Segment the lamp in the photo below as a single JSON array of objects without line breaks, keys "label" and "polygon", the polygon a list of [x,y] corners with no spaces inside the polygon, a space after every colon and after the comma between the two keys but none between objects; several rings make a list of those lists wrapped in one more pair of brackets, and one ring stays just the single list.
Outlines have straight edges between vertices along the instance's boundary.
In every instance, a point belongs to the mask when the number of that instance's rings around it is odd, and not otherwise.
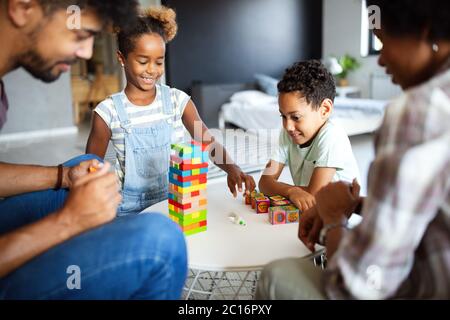
[{"label": "lamp", "polygon": [[339,63],[336,57],[327,57],[324,62],[325,67],[329,70],[332,75],[337,75],[343,72],[343,68],[342,67]]}]

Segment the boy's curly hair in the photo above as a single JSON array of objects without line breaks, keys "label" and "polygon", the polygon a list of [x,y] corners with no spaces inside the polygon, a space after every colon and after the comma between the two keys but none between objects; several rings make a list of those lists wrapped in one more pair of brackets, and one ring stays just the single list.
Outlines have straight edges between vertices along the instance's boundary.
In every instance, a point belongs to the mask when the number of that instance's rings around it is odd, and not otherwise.
[{"label": "boy's curly hair", "polygon": [[57,10],[66,10],[69,6],[74,5],[78,6],[81,9],[93,9],[103,22],[106,25],[111,25],[116,28],[120,28],[132,25],[136,22],[136,18],[138,14],[138,0],[129,0],[125,1],[121,0],[112,0],[108,1],[100,0],[37,0],[42,7],[45,14],[50,15]]},{"label": "boy's curly hair", "polygon": [[319,60],[307,60],[309,61],[296,62],[291,67],[287,68],[282,79],[277,85],[279,93],[286,93],[298,91],[304,96],[308,104],[312,105],[313,109],[318,109],[323,100],[327,98],[334,101],[335,95],[335,84],[333,76],[331,74]]},{"label": "boy's curly hair", "polygon": [[176,12],[172,9],[164,6],[160,6],[143,10],[139,17],[137,22],[134,27],[120,29],[117,36],[119,51],[126,57],[134,48],[134,41],[140,36],[144,34],[150,34],[155,33],[161,36],[166,43],[170,42],[176,35],[178,27],[176,21]]}]

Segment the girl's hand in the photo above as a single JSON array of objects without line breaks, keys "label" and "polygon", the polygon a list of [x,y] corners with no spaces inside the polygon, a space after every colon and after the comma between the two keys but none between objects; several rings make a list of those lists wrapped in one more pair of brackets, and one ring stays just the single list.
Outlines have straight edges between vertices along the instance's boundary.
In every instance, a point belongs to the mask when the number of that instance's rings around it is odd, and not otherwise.
[{"label": "girl's hand", "polygon": [[291,202],[301,211],[305,211],[311,208],[315,205],[316,201],[314,196],[298,187],[293,187],[289,189],[288,193],[288,197]]},{"label": "girl's hand", "polygon": [[256,184],[252,176],[246,174],[237,166],[232,166],[227,172],[228,174],[227,179],[227,183],[230,190],[234,197],[238,196],[237,195],[236,186],[237,184],[238,191],[242,193],[242,183],[246,184],[245,185],[245,193],[248,193],[254,190],[256,186]]}]

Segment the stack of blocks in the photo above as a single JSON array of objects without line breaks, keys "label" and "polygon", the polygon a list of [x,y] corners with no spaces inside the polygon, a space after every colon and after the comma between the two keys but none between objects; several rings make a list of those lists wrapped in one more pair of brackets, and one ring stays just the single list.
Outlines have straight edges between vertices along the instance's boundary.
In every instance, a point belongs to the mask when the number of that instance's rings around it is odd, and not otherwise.
[{"label": "stack of blocks", "polygon": [[172,153],[170,157],[169,180],[169,198],[168,202],[169,210],[169,215],[172,220],[179,224],[182,230],[185,235],[190,235],[207,230],[207,200],[206,193],[208,162],[208,152],[205,146],[192,140],[190,144],[171,144]]},{"label": "stack of blocks", "polygon": [[277,224],[294,223],[299,221],[299,216],[301,212],[287,199],[279,195],[268,197],[263,194],[264,193],[259,193],[255,190],[249,194],[245,196],[245,204],[249,205],[259,214],[264,213],[268,213],[269,222],[272,224]]}]

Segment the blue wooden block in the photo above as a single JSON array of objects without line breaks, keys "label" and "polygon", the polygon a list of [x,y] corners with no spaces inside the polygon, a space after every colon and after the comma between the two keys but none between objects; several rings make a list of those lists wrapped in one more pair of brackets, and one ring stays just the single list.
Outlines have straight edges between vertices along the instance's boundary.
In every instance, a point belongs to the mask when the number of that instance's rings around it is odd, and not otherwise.
[{"label": "blue wooden block", "polygon": [[181,182],[177,180],[172,178],[173,177],[169,177],[169,182],[176,185],[180,187],[187,187],[192,186],[192,182],[189,181],[185,182]]},{"label": "blue wooden block", "polygon": [[172,167],[169,167],[169,172],[172,173],[176,174],[183,177],[194,175],[204,174],[208,172],[208,168],[206,167],[207,168],[194,169],[195,172],[198,172],[194,174],[193,171],[194,170],[184,170],[184,171],[176,169]]}]

